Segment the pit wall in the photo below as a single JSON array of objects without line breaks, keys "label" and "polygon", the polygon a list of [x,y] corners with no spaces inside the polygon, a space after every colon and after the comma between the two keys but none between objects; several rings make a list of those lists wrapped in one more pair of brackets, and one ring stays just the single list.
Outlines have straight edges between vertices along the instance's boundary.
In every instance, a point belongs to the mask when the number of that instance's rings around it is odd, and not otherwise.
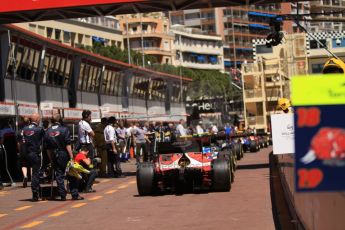
[{"label": "pit wall", "polygon": [[335,230],[345,230],[345,192],[319,192],[297,193],[295,192],[294,177],[294,154],[285,154],[283,155],[276,155],[276,159],[278,163],[279,171],[286,198],[295,217],[297,219],[296,224],[299,229],[326,230],[324,229]]}]

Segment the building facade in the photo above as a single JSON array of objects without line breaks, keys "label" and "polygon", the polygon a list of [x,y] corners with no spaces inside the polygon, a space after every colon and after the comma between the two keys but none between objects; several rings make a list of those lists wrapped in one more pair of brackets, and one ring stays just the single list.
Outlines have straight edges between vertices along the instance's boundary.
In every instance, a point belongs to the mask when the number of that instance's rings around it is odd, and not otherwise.
[{"label": "building facade", "polygon": [[207,70],[216,70],[223,71],[224,69],[222,37],[213,35],[206,35],[197,29],[191,28],[186,28],[183,26],[174,26],[171,31],[174,33],[175,37],[173,48],[175,54],[174,65],[177,66],[182,66],[187,68]]},{"label": "building facade", "polygon": [[98,42],[106,46],[115,46],[123,48],[123,37],[122,33],[120,29],[119,22],[115,17],[109,16],[104,17],[93,17],[87,18],[67,19],[61,20],[41,21],[26,23],[20,23],[14,24],[20,27],[40,35],[57,41],[63,44],[68,45],[74,47],[89,46],[93,46],[94,42]]},{"label": "building facade", "polygon": [[308,68],[308,72],[311,74],[317,74],[322,72],[323,66],[330,55],[328,53],[313,37],[316,37],[322,44],[326,45],[329,50],[345,62],[345,31],[332,31],[330,32],[316,32],[311,34],[312,36],[308,35],[306,36],[307,42],[307,46]]},{"label": "building facade", "polygon": [[[333,31],[341,31],[345,30],[345,18],[344,20],[345,14],[344,12],[345,8],[345,0],[319,0],[315,1],[310,1],[310,9],[311,13],[322,13],[333,12],[326,15],[315,15],[311,17],[316,21],[311,22],[310,29],[312,32]],[[321,19],[323,21],[317,21]]]},{"label": "building facade", "polygon": [[285,44],[269,48],[266,45],[266,41],[262,39],[254,40],[254,56],[255,62],[248,64],[242,66],[243,92],[246,124],[257,129],[269,130],[270,118],[269,114],[277,113],[276,106],[279,98],[282,97],[290,98],[289,80],[294,76],[313,74],[320,74],[325,63],[331,56],[314,38],[316,37],[322,44],[326,45],[328,50],[343,60],[345,60],[345,32],[334,31],[332,32],[317,32],[310,35],[303,33],[287,35]]},{"label": "building facade", "polygon": [[254,43],[255,62],[253,63],[242,65],[243,96],[245,113],[245,124],[250,127],[259,130],[266,131],[270,131],[270,115],[273,113],[279,113],[276,109],[279,98],[283,97],[290,98],[290,89],[289,85],[291,77],[297,75],[304,75],[308,73],[307,54],[306,43],[307,43],[305,34],[286,35],[286,43],[275,47],[267,48],[265,40],[255,40]]},{"label": "building facade", "polygon": [[252,39],[265,38],[268,34],[270,29],[269,24],[270,20],[281,13],[281,9],[280,4],[270,4],[270,5],[227,7],[210,9],[190,10],[171,12],[170,15],[171,24],[174,25],[178,24],[199,29],[206,34],[216,35],[220,35],[224,44],[224,67],[227,71],[231,68],[240,67],[242,63],[249,63],[254,62],[252,50]]},{"label": "building facade", "polygon": [[124,15],[118,16],[120,23],[121,30],[123,31],[124,41],[124,45],[126,49],[129,47],[130,49],[142,52],[146,55],[151,55],[156,57],[158,62],[162,64],[172,64],[173,62],[174,53],[172,51],[172,44],[174,39],[174,35],[170,31],[169,26],[169,21],[163,13],[151,13],[149,14],[144,14]]}]

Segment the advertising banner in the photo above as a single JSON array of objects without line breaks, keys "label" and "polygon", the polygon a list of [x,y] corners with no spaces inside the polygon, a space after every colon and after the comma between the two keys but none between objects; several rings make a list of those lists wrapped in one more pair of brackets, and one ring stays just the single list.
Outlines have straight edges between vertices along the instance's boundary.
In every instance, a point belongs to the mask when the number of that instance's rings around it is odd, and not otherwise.
[{"label": "advertising banner", "polygon": [[82,117],[82,111],[84,110],[78,109],[66,109],[68,108],[64,109],[64,118],[67,119],[81,119]]},{"label": "advertising banner", "polygon": [[18,107],[18,114],[21,116],[30,116],[35,113],[38,113],[38,107],[34,105],[32,105],[20,104]]},{"label": "advertising banner", "polygon": [[345,121],[344,117],[345,111],[345,80],[344,75],[328,75],[312,77],[294,77],[292,80],[292,101],[295,108],[295,143],[296,147],[295,162],[295,183],[297,192],[320,191],[345,191]]},{"label": "advertising banner", "polygon": [[272,115],[271,116],[272,136],[273,144],[273,154],[280,154],[295,153],[295,146],[294,125],[294,119],[293,114],[274,114]]},{"label": "advertising banner", "polygon": [[0,115],[6,115],[4,116],[11,115],[13,115],[11,116],[15,115],[15,108],[14,104],[6,103],[0,103]]}]

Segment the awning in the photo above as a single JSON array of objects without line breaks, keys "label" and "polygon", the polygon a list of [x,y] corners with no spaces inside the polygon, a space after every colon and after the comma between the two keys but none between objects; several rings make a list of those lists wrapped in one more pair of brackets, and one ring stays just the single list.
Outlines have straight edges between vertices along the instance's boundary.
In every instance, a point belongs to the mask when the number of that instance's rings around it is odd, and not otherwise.
[{"label": "awning", "polygon": [[247,48],[236,47],[234,48],[240,50],[253,51],[253,48]]},{"label": "awning", "polygon": [[270,14],[258,12],[254,12],[250,11],[249,10],[248,15],[258,16],[267,17],[274,18],[278,16],[279,15],[274,14]]},{"label": "awning", "polygon": [[211,63],[217,63],[218,61],[217,57],[215,56],[210,56],[209,59]]},{"label": "awning", "polygon": [[205,60],[205,56],[197,56],[197,60],[201,62],[204,62]]},{"label": "awning", "polygon": [[105,39],[100,37],[94,36],[92,36],[92,40],[96,42],[99,42],[104,43],[105,41]]},{"label": "awning", "polygon": [[269,29],[271,28],[269,26],[265,26],[260,24],[249,24],[250,29],[251,28],[264,29],[270,30]]},{"label": "awning", "polygon": [[[227,67],[231,67],[236,63],[233,61],[224,61],[224,66]],[[238,64],[242,64],[244,62],[240,61],[238,61],[236,62],[237,66]]]}]

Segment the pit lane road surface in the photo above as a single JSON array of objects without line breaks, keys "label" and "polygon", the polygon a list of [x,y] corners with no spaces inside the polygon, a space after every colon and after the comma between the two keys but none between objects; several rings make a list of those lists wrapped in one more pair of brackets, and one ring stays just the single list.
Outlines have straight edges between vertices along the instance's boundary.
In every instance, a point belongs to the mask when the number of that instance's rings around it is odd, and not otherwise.
[{"label": "pit lane road surface", "polygon": [[0,192],[0,229],[115,229],[135,230],[148,229],[218,229],[243,229],[247,230],[254,229],[275,229],[270,193],[269,157],[270,147],[259,152],[246,154],[240,162],[231,191],[222,193],[207,193],[177,195],[173,194],[164,194],[159,196],[139,197],[137,192],[135,174],[135,165],[131,163],[123,164],[123,169],[128,172],[127,178],[115,179],[98,178],[99,183],[94,187],[98,192],[89,194],[82,194],[86,199],[82,201],[42,201],[34,204],[27,199],[31,196],[30,188],[6,189]]}]

